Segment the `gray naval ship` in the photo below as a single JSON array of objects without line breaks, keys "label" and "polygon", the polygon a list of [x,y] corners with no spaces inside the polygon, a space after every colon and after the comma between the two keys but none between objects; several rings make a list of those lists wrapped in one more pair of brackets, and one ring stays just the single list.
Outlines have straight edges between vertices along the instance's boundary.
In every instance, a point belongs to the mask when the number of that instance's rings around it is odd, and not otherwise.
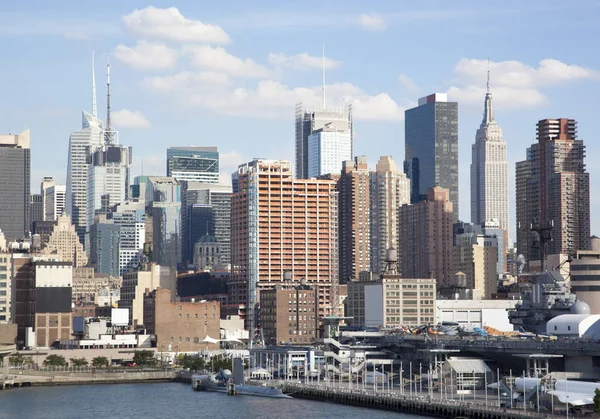
[{"label": "gray naval ship", "polygon": [[192,388],[196,391],[208,391],[225,393],[228,395],[242,395],[289,399],[293,397],[284,394],[281,389],[273,386],[247,385],[240,381],[244,380],[234,380],[231,371],[227,370],[221,370],[216,374],[208,374],[192,375]]}]

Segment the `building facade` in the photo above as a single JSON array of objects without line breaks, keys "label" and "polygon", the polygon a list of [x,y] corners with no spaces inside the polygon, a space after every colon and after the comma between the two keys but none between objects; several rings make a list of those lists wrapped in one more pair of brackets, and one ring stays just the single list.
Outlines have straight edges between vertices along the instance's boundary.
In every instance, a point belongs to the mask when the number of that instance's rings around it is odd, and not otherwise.
[{"label": "building facade", "polygon": [[31,231],[33,227],[33,223],[36,222],[43,221],[44,217],[43,200],[43,196],[40,194],[31,194],[30,197],[29,213],[30,215],[30,227],[29,231]]},{"label": "building facade", "polygon": [[368,165],[366,156],[360,156],[343,162],[343,169],[338,181],[339,233],[339,279],[341,283],[358,278],[360,272],[370,270],[371,261],[370,256],[371,245],[370,240],[370,209],[369,205],[370,199],[369,176]]},{"label": "building facade", "polygon": [[178,180],[184,180],[215,184],[219,182],[219,155],[217,147],[201,147],[192,146],[188,147],[171,147],[167,149],[167,177],[172,177]]},{"label": "building facade", "polygon": [[69,141],[69,148],[67,174],[66,195],[66,210],[71,219],[79,238],[80,242],[85,245],[85,238],[88,218],[87,214],[88,200],[88,154],[90,149],[94,149],[101,146],[104,141],[104,137],[103,124],[97,117],[84,111],[82,117],[82,129],[71,134]]},{"label": "building facade", "polygon": [[473,241],[469,238],[453,247],[453,274],[460,272],[464,273],[466,277],[466,288],[473,290],[472,299],[483,299],[487,300],[491,299],[492,295],[497,292],[497,286],[498,278],[496,270],[497,256],[498,253],[496,241],[496,246],[486,246]]},{"label": "building facade", "polygon": [[530,255],[528,261],[539,258],[539,254],[533,253],[531,249],[531,224],[542,227],[550,226],[551,239],[545,254],[562,254],[575,255],[577,250],[588,249],[590,234],[590,204],[589,175],[585,168],[585,147],[582,140],[577,139],[577,122],[571,119],[562,118],[540,120],[537,124],[537,143],[533,144],[528,151],[528,163],[517,163],[517,227],[518,253]]},{"label": "building facade", "polygon": [[[309,286],[319,286],[319,316],[336,314],[332,301],[337,301],[335,294],[338,282],[338,251],[337,247],[338,219],[338,203],[334,180],[298,180],[293,177],[291,164],[286,161],[258,159],[238,167],[239,189],[232,196],[232,276],[230,284],[230,303],[247,306],[251,330],[256,328],[258,321],[259,294],[262,289],[271,288],[282,282],[298,282],[303,278]],[[284,272],[288,273],[290,279],[284,281]]]},{"label": "building facade", "polygon": [[57,185],[53,184],[45,189],[43,194],[44,208],[44,221],[55,221],[62,215],[65,210],[66,200],[66,185]]},{"label": "building facade", "polygon": [[156,335],[156,347],[162,352],[197,352],[203,350],[214,350],[219,349],[219,343],[206,343],[205,338],[220,339],[220,305],[218,301],[187,302],[173,301],[171,290],[158,288],[144,295],[144,324],[148,333]]},{"label": "building facade", "polygon": [[578,250],[570,265],[570,280],[572,291],[577,295],[577,299],[586,303],[589,305],[591,314],[600,314],[600,250]]},{"label": "building facade", "polygon": [[323,107],[321,110],[309,110],[304,108],[301,102],[296,105],[295,120],[295,162],[296,178],[301,179],[309,178],[309,137],[316,131],[328,127],[328,129],[334,129],[338,132],[344,132],[349,134],[350,138],[350,150],[349,157],[339,161],[351,159],[353,155],[353,125],[352,106],[348,105],[340,109]]},{"label": "building facade", "polygon": [[68,216],[64,213],[57,221],[51,234],[47,245],[44,250],[44,254],[56,254],[61,261],[70,263],[75,267],[82,267],[88,264],[88,259],[75,229]]},{"label": "building facade", "polygon": [[167,266],[175,268],[181,259],[181,219],[180,215],[181,203],[180,184],[176,179],[168,177],[148,177],[146,196],[146,201],[150,201],[150,211],[152,218],[152,248],[154,261],[162,266]]},{"label": "building facade", "polygon": [[11,299],[12,277],[12,271],[11,254],[7,252],[5,247],[0,242],[0,324],[10,323],[12,318],[11,315]]},{"label": "building facade", "polygon": [[313,132],[308,138],[308,178],[315,178],[327,174],[339,174],[342,170],[342,163],[352,159],[352,137],[350,132],[346,129],[339,131],[337,129],[326,124],[326,126]]},{"label": "building facade", "polygon": [[438,287],[450,285],[452,280],[453,226],[453,205],[449,198],[449,191],[438,186],[430,189],[428,193],[428,199],[412,205],[403,205],[399,210],[399,239],[398,255],[400,272],[404,278],[436,278]]},{"label": "building facade", "polygon": [[485,222],[496,220],[502,230],[509,230],[508,201],[508,168],[506,146],[501,129],[494,118],[492,98],[488,73],[488,81],[487,92],[485,97],[483,119],[476,135],[476,140],[472,147],[471,180],[471,223],[482,226]]},{"label": "building facade", "polygon": [[458,202],[459,198],[458,177],[458,104],[454,102],[448,102],[447,94],[436,93],[419,99],[418,106],[407,110],[405,114],[405,172],[411,181],[411,202],[415,203],[425,198],[430,188],[438,186],[448,189],[453,208],[454,221],[458,221],[459,209]]},{"label": "building facade", "polygon": [[370,258],[371,262],[370,271],[381,274],[386,264],[386,254],[388,249],[398,249],[398,234],[399,230],[398,219],[398,211],[401,206],[410,203],[410,181],[404,173],[398,170],[391,156],[381,156],[377,164],[375,171],[370,173],[370,245],[371,251]]},{"label": "building facade", "polygon": [[9,134],[0,135],[0,177],[1,181],[0,186],[0,227],[8,243],[24,236],[30,229],[30,130],[26,130],[17,135]]},{"label": "building facade", "polygon": [[312,344],[314,339],[318,337],[318,292],[313,288],[306,286],[293,286],[287,287],[283,284],[271,289],[262,290],[260,296],[261,303],[260,318],[261,329],[265,340],[265,344],[271,345],[286,344]]}]

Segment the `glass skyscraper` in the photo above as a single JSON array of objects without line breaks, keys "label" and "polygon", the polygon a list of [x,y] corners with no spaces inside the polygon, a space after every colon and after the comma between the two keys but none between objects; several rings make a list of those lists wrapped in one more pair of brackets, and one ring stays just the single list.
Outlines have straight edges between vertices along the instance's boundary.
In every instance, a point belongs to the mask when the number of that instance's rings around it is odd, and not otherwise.
[{"label": "glass skyscraper", "polygon": [[458,201],[459,197],[458,184],[458,103],[447,101],[447,94],[436,93],[419,99],[418,106],[405,112],[405,172],[411,180],[411,202],[415,203],[424,199],[429,189],[435,186],[440,186],[449,190],[453,209],[454,220],[458,220],[459,208]]},{"label": "glass skyscraper", "polygon": [[352,159],[352,138],[350,132],[333,129],[326,127],[315,132],[308,137],[308,169],[307,178],[313,178],[328,174],[341,174],[343,162]]},{"label": "glass skyscraper", "polygon": [[219,155],[217,147],[199,147],[192,146],[188,147],[171,147],[167,149],[167,176],[172,177],[178,180],[185,180],[209,183],[219,183]]},{"label": "glass skyscraper", "polygon": [[30,131],[27,130],[17,135],[10,134],[0,135],[0,230],[4,233],[7,243],[24,236],[30,229]]}]

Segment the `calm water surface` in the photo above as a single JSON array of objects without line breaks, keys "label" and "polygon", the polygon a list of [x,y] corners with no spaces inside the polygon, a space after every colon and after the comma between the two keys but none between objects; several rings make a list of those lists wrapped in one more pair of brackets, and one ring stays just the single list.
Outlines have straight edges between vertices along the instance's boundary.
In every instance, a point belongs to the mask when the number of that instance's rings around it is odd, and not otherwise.
[{"label": "calm water surface", "polygon": [[410,419],[420,417],[384,411],[296,399],[273,399],[241,396],[231,397],[218,393],[192,392],[190,385],[177,383],[161,383],[159,384],[128,384],[24,388],[5,391],[0,391],[0,418],[36,419],[103,418],[141,419],[154,418],[208,418],[212,419],[233,418],[251,419],[258,418],[278,418],[282,419],[297,418],[333,418],[356,419],[362,418],[375,419],[387,418]]}]

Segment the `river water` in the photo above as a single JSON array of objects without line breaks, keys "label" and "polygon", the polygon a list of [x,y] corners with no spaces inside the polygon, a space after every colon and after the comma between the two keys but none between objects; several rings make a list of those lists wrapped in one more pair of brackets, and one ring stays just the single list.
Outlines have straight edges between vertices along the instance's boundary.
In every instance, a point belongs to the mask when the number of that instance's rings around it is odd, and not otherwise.
[{"label": "river water", "polygon": [[268,418],[284,419],[299,418],[311,419],[315,418],[374,419],[390,418],[407,419],[419,418],[417,416],[342,405],[296,399],[275,399],[241,396],[233,397],[218,393],[202,392],[193,392],[189,384],[173,383],[153,383],[145,384],[90,385],[48,387],[20,388],[0,392],[0,419],[33,419],[108,418],[139,419],[158,418],[177,419],[208,418],[212,419],[235,418],[249,419]]}]

